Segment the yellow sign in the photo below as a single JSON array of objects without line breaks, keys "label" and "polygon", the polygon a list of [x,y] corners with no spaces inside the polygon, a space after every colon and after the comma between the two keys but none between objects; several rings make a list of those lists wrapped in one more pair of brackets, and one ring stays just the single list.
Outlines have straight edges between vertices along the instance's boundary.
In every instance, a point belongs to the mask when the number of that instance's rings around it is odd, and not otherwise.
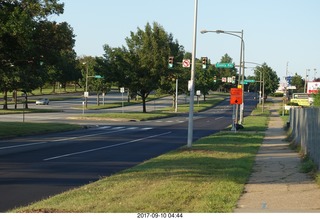
[{"label": "yellow sign", "polygon": [[307,99],[291,99],[290,103],[291,102],[297,103],[301,106],[310,106],[309,100]]}]

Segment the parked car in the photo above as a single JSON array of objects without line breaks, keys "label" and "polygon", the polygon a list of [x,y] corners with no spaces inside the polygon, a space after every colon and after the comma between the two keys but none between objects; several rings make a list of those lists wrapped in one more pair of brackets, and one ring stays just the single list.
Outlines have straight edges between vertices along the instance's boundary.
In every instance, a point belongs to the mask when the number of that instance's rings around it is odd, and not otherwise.
[{"label": "parked car", "polygon": [[45,98],[41,99],[40,99],[36,101],[36,105],[49,105],[49,99]]}]

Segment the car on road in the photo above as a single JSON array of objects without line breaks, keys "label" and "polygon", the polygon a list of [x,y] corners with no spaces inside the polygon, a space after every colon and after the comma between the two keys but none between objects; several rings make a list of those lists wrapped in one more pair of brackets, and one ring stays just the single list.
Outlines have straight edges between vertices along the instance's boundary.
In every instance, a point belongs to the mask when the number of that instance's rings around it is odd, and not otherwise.
[{"label": "car on road", "polygon": [[40,99],[36,101],[36,105],[49,105],[49,99],[45,98],[41,99]]}]

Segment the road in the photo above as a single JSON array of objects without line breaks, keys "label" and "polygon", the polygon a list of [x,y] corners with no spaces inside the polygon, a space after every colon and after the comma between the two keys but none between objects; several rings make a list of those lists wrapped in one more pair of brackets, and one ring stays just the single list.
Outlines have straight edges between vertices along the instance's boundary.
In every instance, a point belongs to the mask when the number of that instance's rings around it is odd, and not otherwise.
[{"label": "road", "polygon": [[[12,139],[0,141],[0,212],[4,212],[17,206],[26,205],[30,203],[97,180],[136,165],[144,161],[180,147],[186,145],[188,124],[187,115],[163,119],[150,122],[134,122],[128,123],[104,124],[88,129],[69,132]],[[217,106],[205,112],[194,114],[194,140],[222,130],[231,124],[232,109],[227,99]],[[251,94],[247,94],[245,115],[251,112],[256,103]]]}]

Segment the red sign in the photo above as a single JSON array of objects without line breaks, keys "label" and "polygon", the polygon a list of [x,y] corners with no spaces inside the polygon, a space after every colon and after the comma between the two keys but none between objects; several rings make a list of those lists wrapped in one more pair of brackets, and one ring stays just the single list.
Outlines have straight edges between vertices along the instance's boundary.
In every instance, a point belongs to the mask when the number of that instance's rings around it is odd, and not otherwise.
[{"label": "red sign", "polygon": [[242,88],[231,88],[230,93],[230,104],[232,105],[237,104],[241,104],[243,103],[242,92]]},{"label": "red sign", "polygon": [[184,68],[190,68],[191,63],[190,59],[183,59],[183,60],[182,64]]}]

